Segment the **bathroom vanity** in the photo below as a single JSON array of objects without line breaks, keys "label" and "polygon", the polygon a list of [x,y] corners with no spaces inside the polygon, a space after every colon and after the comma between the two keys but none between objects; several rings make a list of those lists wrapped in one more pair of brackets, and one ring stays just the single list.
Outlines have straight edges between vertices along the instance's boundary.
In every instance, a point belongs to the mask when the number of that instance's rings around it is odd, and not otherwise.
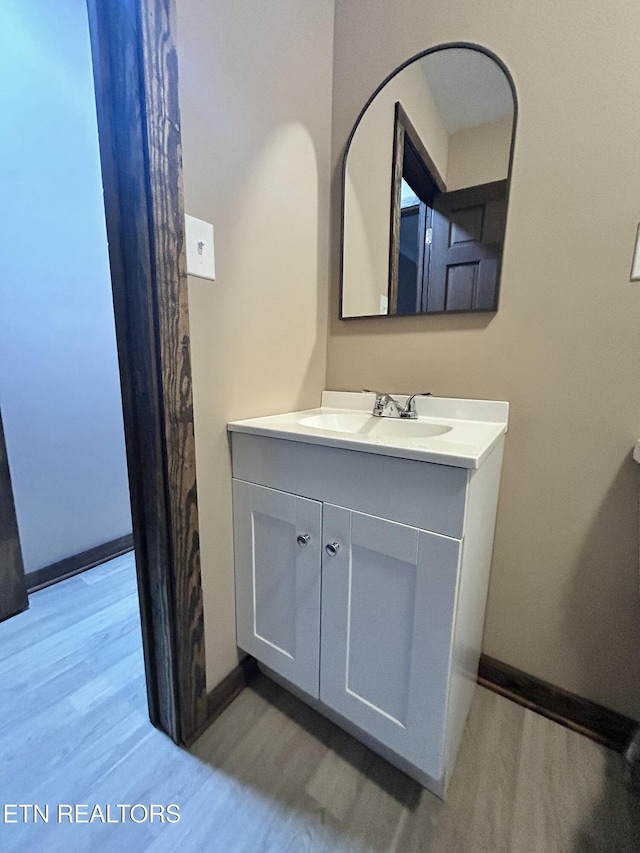
[{"label": "bathroom vanity", "polygon": [[374,393],[324,392],[320,409],[229,423],[232,442],[237,645],[256,658],[264,671],[438,795],[445,795],[473,695],[481,645],[504,441],[508,416],[508,403],[427,397],[416,398],[416,419],[373,418]]}]

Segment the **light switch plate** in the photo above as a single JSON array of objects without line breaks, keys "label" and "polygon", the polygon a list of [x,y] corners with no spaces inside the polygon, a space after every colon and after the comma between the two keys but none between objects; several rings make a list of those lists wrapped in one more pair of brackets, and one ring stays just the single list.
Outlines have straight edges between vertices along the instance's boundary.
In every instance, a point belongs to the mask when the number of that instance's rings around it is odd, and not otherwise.
[{"label": "light switch plate", "polygon": [[187,214],[185,217],[187,274],[215,281],[214,236],[213,225]]}]

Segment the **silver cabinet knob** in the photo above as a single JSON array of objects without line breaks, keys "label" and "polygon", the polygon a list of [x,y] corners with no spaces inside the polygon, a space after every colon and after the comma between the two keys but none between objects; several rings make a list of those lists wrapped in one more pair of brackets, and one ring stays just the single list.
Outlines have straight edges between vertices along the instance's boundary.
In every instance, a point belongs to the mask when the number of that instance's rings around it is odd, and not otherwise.
[{"label": "silver cabinet knob", "polygon": [[307,545],[307,544],[310,540],[310,535],[306,533],[305,534],[301,534],[297,536],[297,544],[301,547],[303,547]]},{"label": "silver cabinet knob", "polygon": [[327,544],[325,550],[329,556],[336,556],[340,547],[339,543],[336,542]]}]

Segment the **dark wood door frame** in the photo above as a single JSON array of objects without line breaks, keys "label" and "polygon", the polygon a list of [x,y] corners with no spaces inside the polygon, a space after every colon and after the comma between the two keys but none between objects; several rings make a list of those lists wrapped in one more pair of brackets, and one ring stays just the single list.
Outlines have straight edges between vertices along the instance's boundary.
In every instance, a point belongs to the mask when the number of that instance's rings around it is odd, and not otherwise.
[{"label": "dark wood door frame", "polygon": [[0,413],[0,622],[28,608],[27,586],[19,537],[16,514],[1,412]]},{"label": "dark wood door frame", "polygon": [[181,143],[176,48],[171,34],[175,31],[174,0],[88,0],[104,193],[122,393],[149,710],[152,723],[178,743],[188,743],[207,719],[202,592],[201,588],[183,208]]}]

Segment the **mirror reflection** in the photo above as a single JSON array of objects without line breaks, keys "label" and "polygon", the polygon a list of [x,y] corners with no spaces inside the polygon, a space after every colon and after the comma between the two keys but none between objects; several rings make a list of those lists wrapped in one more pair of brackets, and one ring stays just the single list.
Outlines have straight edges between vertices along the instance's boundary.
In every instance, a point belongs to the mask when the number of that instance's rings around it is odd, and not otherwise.
[{"label": "mirror reflection", "polygon": [[361,116],[347,148],[344,170],[341,318],[353,317],[497,310],[514,122],[514,99],[510,82],[498,61],[478,47],[443,46],[407,64],[380,89]]}]

